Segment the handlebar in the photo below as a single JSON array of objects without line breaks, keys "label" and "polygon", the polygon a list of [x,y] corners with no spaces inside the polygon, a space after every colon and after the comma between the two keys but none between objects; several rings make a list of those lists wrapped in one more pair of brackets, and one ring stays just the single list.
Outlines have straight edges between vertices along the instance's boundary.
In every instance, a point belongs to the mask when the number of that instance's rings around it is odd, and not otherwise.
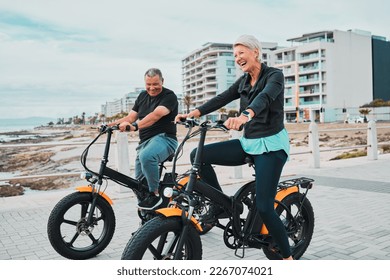
[{"label": "handlebar", "polygon": [[119,123],[118,125],[110,126],[109,126],[105,124],[104,124],[99,127],[98,128],[99,132],[103,134],[104,133],[108,132],[109,131],[119,130]]},{"label": "handlebar", "polygon": [[208,120],[201,123],[199,121],[192,118],[188,118],[186,119],[179,119],[181,120],[176,123],[186,126],[188,128],[192,128],[196,126],[199,126],[203,128],[212,129],[220,129],[224,131],[229,131],[229,129],[224,125],[224,121],[222,120],[218,120],[213,122]]},{"label": "handlebar", "polygon": [[187,128],[191,128],[197,126],[199,126],[199,121],[193,118],[180,118],[180,120],[176,123],[179,124],[186,126]]}]

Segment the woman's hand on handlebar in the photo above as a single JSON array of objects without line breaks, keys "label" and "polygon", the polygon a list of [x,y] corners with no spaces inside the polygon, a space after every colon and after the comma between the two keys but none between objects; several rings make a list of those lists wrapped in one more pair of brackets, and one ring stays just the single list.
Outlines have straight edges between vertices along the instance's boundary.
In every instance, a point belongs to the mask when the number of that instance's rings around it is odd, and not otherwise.
[{"label": "woman's hand on handlebar", "polygon": [[229,129],[238,130],[236,131],[241,131],[246,122],[248,122],[248,118],[244,116],[240,115],[239,117],[231,117],[227,119],[224,123],[225,126]]},{"label": "woman's hand on handlebar", "polygon": [[189,118],[197,118],[201,116],[200,110],[196,109],[187,114],[178,114],[175,118],[174,122],[176,123],[181,122],[186,119]]}]

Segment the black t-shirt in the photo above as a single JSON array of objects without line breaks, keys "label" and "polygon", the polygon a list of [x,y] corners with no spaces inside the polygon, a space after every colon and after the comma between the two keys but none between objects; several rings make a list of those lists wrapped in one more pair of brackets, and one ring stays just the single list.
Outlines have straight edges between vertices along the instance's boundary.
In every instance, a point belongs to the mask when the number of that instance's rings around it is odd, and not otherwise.
[{"label": "black t-shirt", "polygon": [[163,106],[167,108],[171,112],[164,116],[150,127],[144,128],[139,130],[140,143],[141,143],[154,136],[161,133],[166,133],[170,137],[176,139],[176,124],[174,124],[174,120],[178,112],[178,104],[177,97],[173,91],[163,87],[162,92],[156,96],[153,97],[148,94],[146,90],[142,91],[137,98],[134,106],[132,110],[136,111],[138,114],[138,118],[141,120],[147,115],[153,111],[159,106]]}]

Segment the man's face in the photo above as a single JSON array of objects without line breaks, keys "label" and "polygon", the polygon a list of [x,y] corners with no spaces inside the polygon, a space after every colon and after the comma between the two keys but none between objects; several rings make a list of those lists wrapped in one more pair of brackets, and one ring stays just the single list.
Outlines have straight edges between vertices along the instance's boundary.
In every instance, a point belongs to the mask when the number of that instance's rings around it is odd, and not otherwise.
[{"label": "man's face", "polygon": [[150,96],[156,96],[160,93],[162,92],[163,81],[161,81],[159,76],[157,75],[153,76],[155,77],[150,77],[146,75],[145,78],[145,84],[146,90]]}]

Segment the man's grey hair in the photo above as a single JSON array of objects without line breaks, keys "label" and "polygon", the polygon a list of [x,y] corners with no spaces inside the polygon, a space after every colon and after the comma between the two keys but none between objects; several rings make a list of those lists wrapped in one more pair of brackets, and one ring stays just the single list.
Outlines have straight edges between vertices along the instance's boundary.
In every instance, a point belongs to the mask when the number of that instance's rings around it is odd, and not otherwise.
[{"label": "man's grey hair", "polygon": [[162,71],[157,68],[151,68],[146,71],[144,76],[153,77],[157,75],[158,75],[161,81],[163,81]]},{"label": "man's grey hair", "polygon": [[258,39],[251,35],[248,35],[244,34],[246,35],[241,35],[235,42],[232,47],[236,47],[238,45],[242,45],[247,47],[252,50],[253,50],[257,49],[259,53],[258,60],[261,61],[262,51],[261,44],[258,40]]}]

